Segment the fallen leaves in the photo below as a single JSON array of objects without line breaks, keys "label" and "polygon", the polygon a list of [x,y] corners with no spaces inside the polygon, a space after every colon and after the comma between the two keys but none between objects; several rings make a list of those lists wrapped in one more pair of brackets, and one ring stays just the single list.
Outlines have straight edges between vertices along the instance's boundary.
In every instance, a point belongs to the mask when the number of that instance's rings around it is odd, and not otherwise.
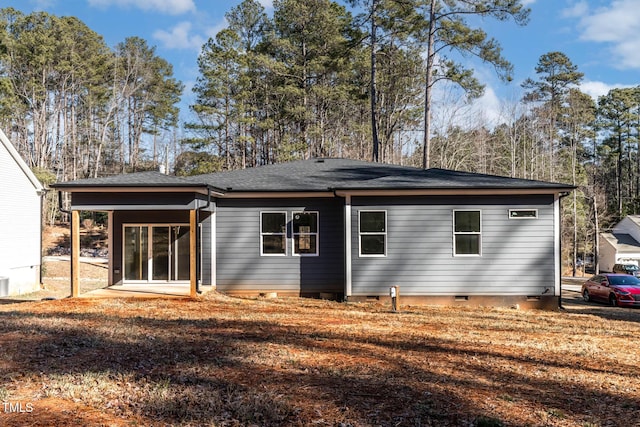
[{"label": "fallen leaves", "polygon": [[560,312],[519,311],[504,309],[429,307],[403,307],[402,313],[389,313],[388,307],[372,304],[354,304],[291,298],[286,299],[234,298],[214,293],[197,300],[64,300],[0,306],[0,324],[4,325],[0,342],[0,397],[9,402],[29,402],[35,409],[30,413],[0,413],[2,425],[125,425],[130,421],[145,425],[347,425],[358,426],[381,425],[465,426],[478,425],[584,426],[631,425],[640,417],[640,382],[636,348],[628,339],[640,333],[640,310],[597,311],[588,306]]}]

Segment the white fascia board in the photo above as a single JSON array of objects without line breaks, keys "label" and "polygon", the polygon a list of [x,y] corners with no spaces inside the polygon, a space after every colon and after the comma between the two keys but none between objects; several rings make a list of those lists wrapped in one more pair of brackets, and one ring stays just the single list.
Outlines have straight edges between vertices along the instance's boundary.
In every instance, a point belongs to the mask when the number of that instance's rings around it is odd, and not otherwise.
[{"label": "white fascia board", "polygon": [[329,198],[337,196],[333,191],[301,192],[288,192],[284,191],[276,192],[243,192],[239,191],[237,192],[230,192],[219,196],[220,198],[231,199],[244,199],[249,198],[253,199],[286,198]]},{"label": "white fascia board", "polygon": [[[164,193],[168,192],[177,193],[197,193],[205,195],[210,194],[206,187],[198,186],[191,187],[175,186],[164,186],[135,187],[133,186],[122,187],[110,186],[91,186],[74,188],[70,187],[62,188],[58,187],[57,190],[69,193],[150,193]],[[211,191],[211,197],[220,197],[224,194],[222,193]]]},{"label": "white fascia board", "polygon": [[35,176],[8,138],[0,128],[0,141],[5,147],[10,155],[18,165],[23,172],[32,184],[34,188],[38,193],[44,191],[44,188],[40,182]]},{"label": "white fascia board", "polygon": [[508,189],[504,188],[486,189],[471,189],[419,189],[411,190],[407,189],[389,190],[335,190],[336,196],[345,197],[346,195],[355,196],[411,196],[434,195],[556,195],[564,193],[568,190],[553,189],[555,188],[545,189]]}]

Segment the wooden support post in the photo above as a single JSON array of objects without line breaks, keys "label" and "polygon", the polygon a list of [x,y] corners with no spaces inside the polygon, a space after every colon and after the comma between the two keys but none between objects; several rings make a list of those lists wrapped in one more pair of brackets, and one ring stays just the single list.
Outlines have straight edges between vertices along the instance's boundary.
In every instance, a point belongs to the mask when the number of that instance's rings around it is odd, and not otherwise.
[{"label": "wooden support post", "polygon": [[197,294],[197,246],[196,241],[197,231],[196,214],[196,210],[190,210],[190,297],[195,298]]},{"label": "wooden support post", "polygon": [[80,240],[80,228],[79,211],[73,210],[71,213],[71,276],[71,297],[78,297],[80,293],[79,283],[80,285],[79,276]]}]

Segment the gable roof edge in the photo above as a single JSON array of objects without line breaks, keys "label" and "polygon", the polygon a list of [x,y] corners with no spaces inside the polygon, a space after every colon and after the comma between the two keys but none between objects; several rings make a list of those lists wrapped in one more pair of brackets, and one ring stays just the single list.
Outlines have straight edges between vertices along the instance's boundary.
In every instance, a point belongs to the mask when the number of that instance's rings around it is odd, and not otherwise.
[{"label": "gable roof edge", "polygon": [[43,186],[22,158],[16,149],[8,138],[0,128],[0,143],[5,146],[9,154],[14,160],[22,171],[32,184],[34,188],[37,192],[42,192],[45,190]]}]

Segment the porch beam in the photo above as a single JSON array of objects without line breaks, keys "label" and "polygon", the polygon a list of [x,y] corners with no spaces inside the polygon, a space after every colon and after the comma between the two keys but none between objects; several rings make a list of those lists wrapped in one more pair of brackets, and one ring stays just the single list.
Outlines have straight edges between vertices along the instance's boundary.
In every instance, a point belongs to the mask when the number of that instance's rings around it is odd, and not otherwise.
[{"label": "porch beam", "polygon": [[80,247],[80,220],[79,211],[75,210],[71,210],[71,266],[71,298],[78,297],[80,293],[79,269]]},{"label": "porch beam", "polygon": [[196,240],[197,234],[196,210],[190,210],[190,227],[189,231],[190,239],[190,294],[191,298],[195,298],[197,294],[197,244]]}]

